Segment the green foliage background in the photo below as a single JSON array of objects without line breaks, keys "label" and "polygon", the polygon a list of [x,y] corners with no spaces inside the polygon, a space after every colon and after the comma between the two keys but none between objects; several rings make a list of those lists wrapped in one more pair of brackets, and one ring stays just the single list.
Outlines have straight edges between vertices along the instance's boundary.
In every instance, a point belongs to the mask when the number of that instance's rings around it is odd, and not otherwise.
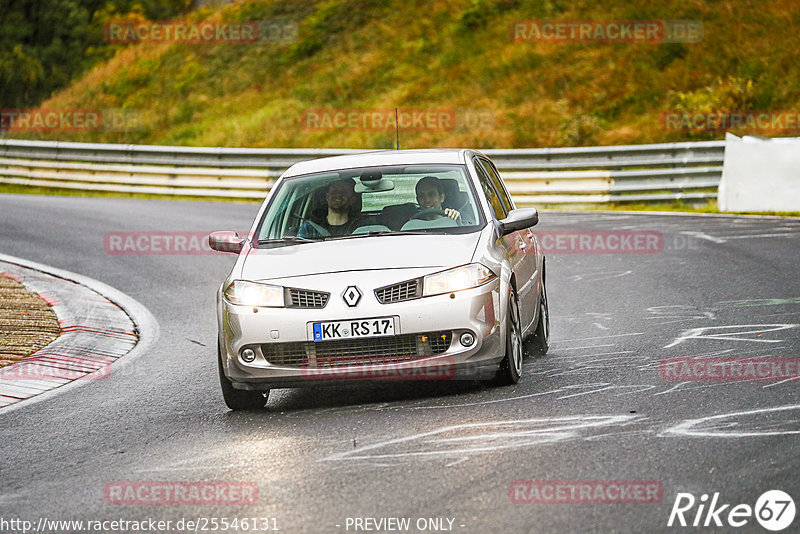
[{"label": "green foliage background", "polygon": [[3,108],[23,108],[35,105],[93,65],[110,58],[115,50],[103,42],[103,24],[111,18],[145,18],[153,20],[169,19],[189,9],[190,0],[0,0],[0,103]]},{"label": "green foliage background", "polygon": [[[200,8],[185,14],[185,1],[161,2],[48,0],[11,3],[13,17],[4,17],[0,49],[0,84],[4,107],[41,104],[43,108],[112,108],[129,110],[138,117],[135,127],[123,132],[45,133],[19,132],[16,137],[87,141],[212,146],[389,148],[394,144],[394,130],[311,129],[301,119],[308,109],[443,109],[490,114],[492,123],[478,128],[461,126],[451,130],[403,131],[400,138],[404,148],[462,146],[483,148],[594,145],[720,139],[723,133],[666,131],[659,118],[667,110],[702,111],[800,109],[800,12],[796,0],[631,0],[625,3],[608,0],[254,0]],[[298,40],[287,43],[237,44],[163,44],[109,45],[102,43],[102,23],[129,13],[150,21],[182,16],[196,20],[289,20],[299,23]],[[514,22],[534,19],[590,20],[689,19],[703,22],[704,38],[698,43],[513,43],[509,30]],[[769,135],[797,135],[778,131]]]}]

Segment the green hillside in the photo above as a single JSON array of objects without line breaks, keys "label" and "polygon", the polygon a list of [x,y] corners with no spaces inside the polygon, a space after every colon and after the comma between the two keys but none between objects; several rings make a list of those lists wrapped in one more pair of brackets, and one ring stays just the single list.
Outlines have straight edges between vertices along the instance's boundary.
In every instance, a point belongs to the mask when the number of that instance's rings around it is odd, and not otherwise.
[{"label": "green hillside", "polygon": [[[608,0],[447,0],[441,1],[377,0],[259,0],[197,10],[188,17],[196,21],[279,21],[298,25],[296,37],[277,42],[198,44],[121,44],[111,58],[41,104],[44,109],[125,109],[129,127],[122,131],[11,131],[12,137],[85,141],[204,146],[381,148],[394,146],[393,108],[416,112],[423,124],[400,129],[403,148],[461,146],[488,148],[625,144],[723,138],[723,132],[685,131],[663,128],[661,118],[664,111],[800,110],[800,13],[796,0],[681,0],[616,2]],[[511,37],[514,22],[532,20],[665,20],[699,20],[704,32],[698,42],[516,42]],[[735,131],[772,136],[799,135],[795,127],[762,132],[740,128]],[[351,124],[332,124],[335,109],[350,112]],[[362,121],[373,121],[371,113],[380,114],[367,129]]]}]

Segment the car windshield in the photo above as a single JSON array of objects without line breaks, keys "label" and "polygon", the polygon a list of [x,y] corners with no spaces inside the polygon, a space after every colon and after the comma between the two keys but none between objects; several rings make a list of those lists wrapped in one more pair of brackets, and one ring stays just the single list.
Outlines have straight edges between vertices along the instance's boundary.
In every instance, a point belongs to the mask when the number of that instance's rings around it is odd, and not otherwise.
[{"label": "car windshield", "polygon": [[354,168],[310,174],[285,179],[278,186],[260,222],[257,232],[259,244],[263,246],[302,243],[314,241],[385,235],[426,233],[467,233],[479,230],[485,224],[464,165],[395,165],[393,166]]}]

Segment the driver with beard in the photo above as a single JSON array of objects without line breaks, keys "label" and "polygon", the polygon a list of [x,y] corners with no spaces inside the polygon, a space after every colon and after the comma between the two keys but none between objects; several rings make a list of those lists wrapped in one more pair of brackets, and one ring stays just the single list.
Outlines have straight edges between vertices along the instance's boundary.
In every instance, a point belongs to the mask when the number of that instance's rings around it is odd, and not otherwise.
[{"label": "driver with beard", "polygon": [[354,189],[355,183],[349,179],[342,179],[330,183],[327,187],[325,196],[326,206],[311,215],[310,220],[305,220],[301,225],[297,233],[298,237],[315,238],[331,236],[341,236],[351,234],[353,230],[359,226],[360,218],[360,213],[354,213],[357,197]]}]

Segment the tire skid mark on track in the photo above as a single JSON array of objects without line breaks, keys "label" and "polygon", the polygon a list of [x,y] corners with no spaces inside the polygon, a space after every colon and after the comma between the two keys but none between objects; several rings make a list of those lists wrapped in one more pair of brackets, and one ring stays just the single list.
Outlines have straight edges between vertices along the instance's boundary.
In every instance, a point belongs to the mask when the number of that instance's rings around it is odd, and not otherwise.
[{"label": "tire skid mark on track", "polygon": [[604,339],[618,337],[634,336],[645,335],[641,332],[636,333],[628,333],[599,336],[572,339],[564,340],[555,340],[552,342],[553,344],[560,343],[567,343],[575,341],[583,341],[599,339]]}]

